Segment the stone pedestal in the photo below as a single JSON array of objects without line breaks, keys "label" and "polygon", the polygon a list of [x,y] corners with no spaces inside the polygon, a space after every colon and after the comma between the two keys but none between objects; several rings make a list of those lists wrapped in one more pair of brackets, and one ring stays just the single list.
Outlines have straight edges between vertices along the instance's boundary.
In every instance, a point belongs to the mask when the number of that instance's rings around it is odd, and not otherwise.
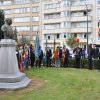
[{"label": "stone pedestal", "polygon": [[11,90],[23,88],[27,86],[29,84],[30,80],[30,79],[27,78],[24,73],[21,73],[18,68],[18,66],[16,54],[16,49],[15,51],[16,44],[15,40],[7,39],[2,39],[0,42],[0,47],[1,45],[0,52],[0,89],[13,89]]}]

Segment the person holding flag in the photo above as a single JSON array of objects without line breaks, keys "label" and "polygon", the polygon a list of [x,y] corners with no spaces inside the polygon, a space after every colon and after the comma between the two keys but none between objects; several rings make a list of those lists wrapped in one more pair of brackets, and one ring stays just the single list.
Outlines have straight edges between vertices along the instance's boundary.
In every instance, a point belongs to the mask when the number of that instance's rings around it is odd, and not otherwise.
[{"label": "person holding flag", "polygon": [[55,34],[54,35],[54,47],[53,56],[52,56],[56,67],[60,67],[60,63],[59,54],[59,47],[56,48],[56,47]]},{"label": "person holding flag", "polygon": [[37,33],[35,43],[35,58],[36,62],[35,60],[36,64],[36,68],[39,64],[39,60],[40,50],[40,44],[39,35],[37,31]]},{"label": "person holding flag", "polygon": [[18,42],[17,31],[16,27],[12,29],[15,29],[13,30],[15,34],[14,37],[14,39],[17,43],[16,50],[16,54],[18,63],[18,67],[20,72],[24,72],[23,71],[22,61],[21,50],[19,50],[18,46]]}]

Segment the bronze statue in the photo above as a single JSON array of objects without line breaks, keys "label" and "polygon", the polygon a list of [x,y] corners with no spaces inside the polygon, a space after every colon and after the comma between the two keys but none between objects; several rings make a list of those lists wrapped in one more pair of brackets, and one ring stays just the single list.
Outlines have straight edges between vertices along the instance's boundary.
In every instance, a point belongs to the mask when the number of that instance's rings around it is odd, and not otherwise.
[{"label": "bronze statue", "polygon": [[5,23],[6,24],[2,25],[1,30],[3,31],[4,39],[12,39],[17,40],[17,32],[15,27],[14,31],[12,27],[11,28],[12,20],[11,18],[7,18],[5,19]]}]

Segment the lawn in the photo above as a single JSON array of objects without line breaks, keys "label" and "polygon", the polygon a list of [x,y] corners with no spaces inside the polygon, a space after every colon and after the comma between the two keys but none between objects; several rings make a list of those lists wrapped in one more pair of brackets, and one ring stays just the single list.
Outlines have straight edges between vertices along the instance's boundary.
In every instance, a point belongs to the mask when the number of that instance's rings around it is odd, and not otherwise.
[{"label": "lawn", "polygon": [[[97,70],[91,70],[93,71],[86,69],[82,69],[66,68],[40,68],[36,69],[30,69],[27,71],[25,71],[25,72],[29,78],[33,79],[33,83],[34,81],[38,81],[35,83],[37,84],[31,86],[31,89],[30,86],[30,85],[25,89],[13,91],[0,91],[0,100],[100,100],[100,72]],[[36,87],[35,85],[36,85],[38,86]],[[39,84],[40,81],[40,86]]]}]

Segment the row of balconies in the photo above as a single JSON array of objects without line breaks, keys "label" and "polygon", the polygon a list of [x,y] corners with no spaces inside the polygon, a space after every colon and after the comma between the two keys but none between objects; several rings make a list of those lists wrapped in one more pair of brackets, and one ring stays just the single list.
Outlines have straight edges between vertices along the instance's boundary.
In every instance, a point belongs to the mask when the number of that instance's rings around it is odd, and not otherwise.
[{"label": "row of balconies", "polygon": [[[87,28],[86,27],[84,28],[76,28],[64,29],[60,29],[48,30],[43,30],[43,34],[44,33],[50,34],[55,32],[56,33],[65,33],[63,32],[71,33],[69,32],[74,33],[87,33]],[[88,27],[88,32],[91,33],[92,32],[92,28],[90,27]]]},{"label": "row of balconies", "polygon": [[[34,4],[24,4],[22,5],[7,5],[3,6],[5,5],[0,5],[2,9],[14,9],[19,8],[17,9],[25,7],[29,7],[33,6],[34,8]],[[39,3],[36,3],[35,6],[39,6]]]},{"label": "row of balconies", "polygon": [[[76,17],[72,16],[74,17],[69,18],[71,17],[63,17],[52,19],[45,19],[44,18],[43,23],[56,23],[66,21],[74,22],[87,21],[87,16],[74,16]],[[88,16],[88,21],[92,21],[92,17],[90,16]],[[56,20],[55,21],[55,19],[56,19]]]},{"label": "row of balconies", "polygon": [[[86,5],[80,5],[68,7],[64,7],[51,9],[43,9],[43,12],[44,14],[49,13],[55,13],[67,10],[70,11],[83,11],[87,9],[88,7],[88,11],[92,10],[92,5],[90,4],[88,4],[86,9]],[[56,10],[55,11],[55,9],[56,9]]]},{"label": "row of balconies", "polygon": [[[45,14],[46,13],[53,13],[60,12],[66,10],[70,11],[68,10],[73,11],[82,11],[86,10],[86,5],[76,5],[78,6],[65,7],[59,7],[61,8],[57,7],[59,8],[49,9],[43,9],[43,13]],[[6,6],[1,6],[2,9],[13,9],[18,8],[29,7],[34,6],[34,5],[26,4],[24,5],[11,5],[4,7]],[[92,10],[92,5],[88,4],[87,6],[88,10]],[[35,6],[39,6],[38,2],[37,4],[35,4]]]},{"label": "row of balconies", "polygon": [[[83,33],[87,33],[87,28],[72,28],[70,29],[62,29],[48,30],[42,30],[42,33],[50,34],[53,33],[66,33],[64,32],[71,33],[81,33],[79,34]],[[23,31],[25,32],[18,32],[19,35],[23,35],[21,34],[25,35],[30,34],[29,30],[28,32]],[[89,34],[90,33],[92,32],[92,28],[89,27],[88,30]],[[36,34],[38,32],[36,31],[32,31],[32,33]]]}]

